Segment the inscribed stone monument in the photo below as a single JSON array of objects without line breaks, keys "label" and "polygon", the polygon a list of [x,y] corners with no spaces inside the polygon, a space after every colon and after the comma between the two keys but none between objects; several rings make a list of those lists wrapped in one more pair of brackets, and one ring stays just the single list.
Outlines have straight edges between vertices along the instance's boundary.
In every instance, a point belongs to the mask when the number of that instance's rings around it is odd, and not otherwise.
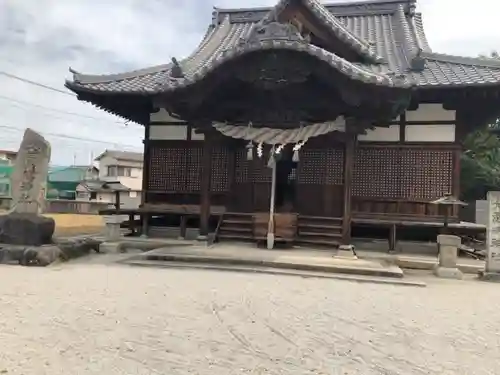
[{"label": "inscribed stone monument", "polygon": [[487,199],[488,204],[487,209],[488,213],[487,236],[487,252],[486,267],[485,271],[488,273],[495,273],[500,274],[500,192],[496,191],[488,192]]},{"label": "inscribed stone monument", "polygon": [[40,215],[43,210],[48,169],[51,153],[50,144],[39,134],[28,128],[25,132],[17,155],[11,180],[12,192],[12,204],[10,212],[6,215],[0,216],[0,243],[37,246],[51,242],[55,227],[54,220]]},{"label": "inscribed stone monument", "polygon": [[28,128],[25,133],[17,155],[11,182],[12,190],[12,204],[11,208],[13,212],[24,213],[41,213],[44,207],[46,184],[47,180],[49,163],[51,155],[51,148],[49,143],[39,134]]}]

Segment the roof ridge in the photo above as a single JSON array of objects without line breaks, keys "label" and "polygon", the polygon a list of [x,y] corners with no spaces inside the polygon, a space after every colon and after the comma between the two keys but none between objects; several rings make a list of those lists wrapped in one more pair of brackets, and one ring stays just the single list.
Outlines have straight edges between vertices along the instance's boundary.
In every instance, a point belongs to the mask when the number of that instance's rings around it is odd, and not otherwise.
[{"label": "roof ridge", "polygon": [[411,31],[405,13],[404,8],[401,4],[394,15],[398,20],[398,26],[395,31],[395,36],[398,41],[399,49],[403,56],[402,56],[406,63],[408,68],[411,64],[411,60],[417,52],[417,48],[414,44]]},{"label": "roof ridge", "polygon": [[465,65],[478,66],[488,68],[500,68],[500,60],[492,58],[491,59],[487,58],[475,57],[463,56],[447,54],[431,52],[422,52],[421,57],[430,60],[441,62],[455,63]]},{"label": "roof ridge", "polygon": [[[324,7],[329,8],[341,8],[343,7],[354,8],[365,5],[375,5],[392,4],[396,5],[402,4],[406,5],[417,2],[417,0],[365,0],[353,1],[345,0],[343,1],[335,2],[331,2],[320,4]],[[273,6],[250,7],[230,8],[226,8],[222,7],[214,6],[214,11],[222,13],[254,12],[260,12],[272,10]]]},{"label": "roof ridge", "polygon": [[[305,7],[315,16],[341,40],[347,43],[359,53],[371,62],[376,63],[384,62],[384,59],[371,50],[371,46],[369,42],[363,40],[348,29],[326,8],[321,4],[319,0],[300,0]],[[270,21],[282,12],[288,5],[290,0],[280,0],[267,14],[261,21],[262,22]]]}]

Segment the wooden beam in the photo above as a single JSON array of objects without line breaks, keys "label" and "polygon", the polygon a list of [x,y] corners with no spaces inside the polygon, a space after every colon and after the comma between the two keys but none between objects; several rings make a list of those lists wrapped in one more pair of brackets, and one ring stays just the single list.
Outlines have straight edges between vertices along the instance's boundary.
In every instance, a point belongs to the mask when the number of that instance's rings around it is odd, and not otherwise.
[{"label": "wooden beam", "polygon": [[209,231],[210,207],[211,185],[211,178],[212,170],[211,172],[212,152],[212,138],[210,134],[206,134],[203,146],[202,172],[201,181],[201,194],[200,217],[200,239],[209,235]]},{"label": "wooden beam", "polygon": [[342,234],[342,243],[345,245],[349,245],[351,240],[351,230],[352,210],[351,206],[352,194],[352,181],[354,162],[355,152],[356,134],[349,134],[350,136],[346,141],[345,145],[344,162],[344,207],[343,211]]}]

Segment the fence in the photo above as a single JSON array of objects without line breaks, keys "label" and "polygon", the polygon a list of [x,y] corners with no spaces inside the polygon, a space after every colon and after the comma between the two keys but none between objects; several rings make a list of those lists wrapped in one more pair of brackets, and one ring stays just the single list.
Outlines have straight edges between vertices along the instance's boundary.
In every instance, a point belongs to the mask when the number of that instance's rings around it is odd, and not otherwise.
[{"label": "fence", "polygon": [[[61,213],[84,214],[98,214],[99,210],[106,209],[104,208],[114,207],[114,205],[109,203],[68,200],[55,199],[45,200],[45,206],[44,213]],[[9,210],[11,203],[11,198],[0,198],[0,210]]]}]

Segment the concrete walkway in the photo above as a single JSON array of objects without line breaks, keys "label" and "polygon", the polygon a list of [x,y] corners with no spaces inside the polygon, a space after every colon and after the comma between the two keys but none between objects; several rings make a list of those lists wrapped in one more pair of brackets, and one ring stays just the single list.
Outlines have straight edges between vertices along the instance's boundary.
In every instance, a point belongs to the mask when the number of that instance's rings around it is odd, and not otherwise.
[{"label": "concrete walkway", "polygon": [[308,250],[274,250],[260,249],[248,244],[218,244],[210,247],[202,246],[178,246],[172,245],[149,251],[131,257],[126,260],[127,264],[148,265],[165,262],[178,264],[180,263],[198,265],[202,264],[229,267],[236,267],[269,268],[283,270],[344,274],[382,277],[391,278],[403,278],[403,271],[396,265],[390,264],[382,260],[347,259],[335,258],[332,252]]}]

